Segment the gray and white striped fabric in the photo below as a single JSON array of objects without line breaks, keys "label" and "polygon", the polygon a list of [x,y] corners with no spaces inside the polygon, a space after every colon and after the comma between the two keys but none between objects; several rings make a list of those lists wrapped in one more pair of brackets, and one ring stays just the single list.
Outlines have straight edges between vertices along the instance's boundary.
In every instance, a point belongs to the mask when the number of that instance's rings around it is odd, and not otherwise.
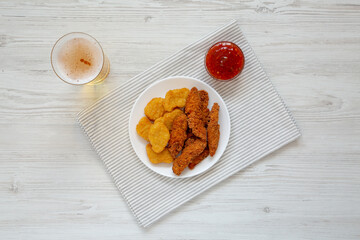
[{"label": "gray and white striped fabric", "polygon": [[[240,29],[236,21],[233,21],[215,31],[133,78],[78,114],[78,120],[82,128],[113,179],[118,188],[141,226],[147,227],[171,211],[223,180],[265,156],[299,137],[300,133],[292,116],[264,71]],[[194,177],[183,179],[174,179],[162,176],[147,168],[137,157],[130,143],[128,132],[128,124],[129,116],[132,106],[139,95],[150,83],[171,76],[189,76],[202,80],[212,86],[223,98],[230,113],[231,123],[231,134],[228,146],[220,160],[210,169],[204,173]],[[246,62],[245,67],[239,78],[229,82],[221,82],[211,79],[204,68],[204,56],[209,47],[216,42],[225,40],[234,42],[244,51]]]}]

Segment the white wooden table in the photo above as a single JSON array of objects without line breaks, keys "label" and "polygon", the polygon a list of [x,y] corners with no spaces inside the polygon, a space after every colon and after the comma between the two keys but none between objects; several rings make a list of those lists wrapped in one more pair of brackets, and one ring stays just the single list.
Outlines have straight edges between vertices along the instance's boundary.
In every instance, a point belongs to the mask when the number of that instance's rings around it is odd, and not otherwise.
[{"label": "white wooden table", "polygon": [[[2,0],[0,4],[0,239],[244,239],[360,239],[360,2],[356,0],[305,1],[301,0],[196,1],[167,1],[163,0],[117,1],[22,1]],[[237,19],[268,74],[287,103],[302,130],[303,135],[300,139],[218,185],[177,210],[148,229],[141,229],[75,121],[76,113],[117,86],[159,61],[232,19]],[[57,79],[51,68],[49,57],[52,46],[61,35],[73,31],[83,31],[95,36],[101,43],[111,62],[111,73],[105,83],[99,86],[74,87]]]}]

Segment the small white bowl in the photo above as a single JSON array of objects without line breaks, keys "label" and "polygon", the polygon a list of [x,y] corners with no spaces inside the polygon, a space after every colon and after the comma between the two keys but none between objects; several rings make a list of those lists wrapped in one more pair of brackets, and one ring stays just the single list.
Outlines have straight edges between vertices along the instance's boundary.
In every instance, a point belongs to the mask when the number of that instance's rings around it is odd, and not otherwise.
[{"label": "small white bowl", "polygon": [[[224,101],[221,97],[215,90],[205,83],[195,78],[180,76],[174,76],[156,82],[147,87],[140,95],[136,101],[132,109],[129,120],[129,134],[131,143],[135,152],[141,161],[150,169],[161,175],[173,178],[185,178],[194,176],[204,172],[213,166],[219,159],[225,150],[230,136],[230,117]],[[216,101],[220,107],[219,115],[220,133],[220,138],[218,148],[215,155],[212,157],[209,156],[200,163],[192,170],[186,168],[179,177],[172,172],[172,164],[162,163],[158,164],[154,164],[149,161],[146,151],[146,145],[149,143],[139,136],[136,131],[136,126],[140,119],[145,116],[144,113],[144,108],[151,99],[157,97],[165,97],[166,92],[169,90],[183,88],[190,88],[196,87],[200,90],[204,90],[208,92],[209,96],[209,105],[208,107],[211,111],[211,108]]]}]

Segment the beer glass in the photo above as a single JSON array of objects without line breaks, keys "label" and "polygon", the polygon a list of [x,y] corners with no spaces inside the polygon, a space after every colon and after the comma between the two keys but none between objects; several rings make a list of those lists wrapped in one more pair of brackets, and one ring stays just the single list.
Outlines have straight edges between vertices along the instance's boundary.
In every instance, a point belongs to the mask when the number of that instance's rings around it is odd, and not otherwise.
[{"label": "beer glass", "polygon": [[98,41],[88,34],[79,32],[72,32],[74,33],[69,33],[61,37],[54,45],[51,54],[51,61],[52,67],[56,75],[62,80],[67,83],[75,85],[94,84],[100,83],[108,76],[110,69],[110,63]]}]

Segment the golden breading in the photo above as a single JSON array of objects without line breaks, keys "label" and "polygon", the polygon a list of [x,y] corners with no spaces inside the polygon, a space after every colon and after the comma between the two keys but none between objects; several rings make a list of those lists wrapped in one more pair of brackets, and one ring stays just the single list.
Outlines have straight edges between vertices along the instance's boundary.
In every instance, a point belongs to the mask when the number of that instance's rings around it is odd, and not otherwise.
[{"label": "golden breading", "polygon": [[208,122],[209,111],[208,106],[209,98],[208,93],[204,90],[200,90],[199,93],[201,103],[200,105],[200,109],[202,113],[202,119],[204,123],[205,126],[207,126]]},{"label": "golden breading", "polygon": [[178,109],[175,109],[171,112],[165,113],[163,116],[155,120],[155,124],[157,122],[161,122],[165,124],[169,130],[172,130],[173,123],[175,118],[180,115],[182,115],[184,114],[182,110]]},{"label": "golden breading", "polygon": [[146,149],[147,154],[150,161],[151,162],[155,164],[162,163],[169,163],[173,162],[173,159],[168,149],[164,149],[162,152],[158,153],[154,152],[152,148],[151,144],[147,144]]},{"label": "golden breading", "polygon": [[180,156],[177,157],[174,161],[172,169],[173,171],[176,175],[180,175],[183,170],[191,163],[191,161],[201,154],[204,150],[207,144],[207,142],[201,139],[196,139],[193,143],[188,146],[184,148]]},{"label": "golden breading", "polygon": [[149,141],[148,135],[149,133],[150,128],[153,124],[151,122],[147,117],[142,117],[136,127],[136,130],[138,134],[139,135],[147,141]]},{"label": "golden breading", "polygon": [[157,153],[159,153],[164,150],[164,149],[168,143],[168,142],[170,138],[170,134],[168,129],[163,123],[159,122],[155,123],[150,127],[150,128],[148,136],[150,142],[152,146],[153,151]]},{"label": "golden breading", "polygon": [[193,112],[195,112],[200,113],[201,109],[200,108],[201,100],[198,89],[195,87],[193,87],[189,93],[188,96],[186,100],[185,113],[188,115]]},{"label": "golden breading", "polygon": [[183,88],[179,89],[169,90],[166,94],[165,98],[164,105],[165,110],[169,112],[173,110],[173,109],[177,107],[181,108],[185,106],[187,97],[190,91],[186,88]]},{"label": "golden breading", "polygon": [[168,147],[169,151],[173,158],[175,158],[183,148],[185,140],[187,139],[187,129],[188,127],[187,122],[187,118],[185,114],[179,116],[175,119],[173,124],[173,128],[170,134],[170,139],[168,145]]},{"label": "golden breading", "polygon": [[188,165],[189,169],[194,169],[196,165],[200,163],[203,160],[208,157],[209,153],[209,149],[208,148],[204,148],[206,149],[198,156],[194,159],[193,158],[192,162]]},{"label": "golden breading", "polygon": [[209,115],[208,132],[208,144],[209,148],[210,156],[214,156],[218,147],[219,140],[220,136],[220,125],[218,124],[219,116],[219,110],[220,106],[216,103],[214,103],[214,104]]},{"label": "golden breading", "polygon": [[186,101],[185,111],[188,117],[188,125],[194,135],[204,140],[208,139],[207,138],[207,134],[204,121],[203,120],[203,113],[201,109],[201,104],[202,106],[200,95],[198,89],[195,87],[193,87],[190,92]]},{"label": "golden breading", "polygon": [[184,146],[185,147],[186,147],[192,144],[193,142],[194,144],[194,141],[198,138],[194,137],[193,138],[189,138],[185,141]]},{"label": "golden breading", "polygon": [[153,98],[146,106],[144,110],[145,114],[149,119],[154,121],[155,120],[158,118],[162,117],[165,112],[164,105],[164,99],[162,98]]}]

